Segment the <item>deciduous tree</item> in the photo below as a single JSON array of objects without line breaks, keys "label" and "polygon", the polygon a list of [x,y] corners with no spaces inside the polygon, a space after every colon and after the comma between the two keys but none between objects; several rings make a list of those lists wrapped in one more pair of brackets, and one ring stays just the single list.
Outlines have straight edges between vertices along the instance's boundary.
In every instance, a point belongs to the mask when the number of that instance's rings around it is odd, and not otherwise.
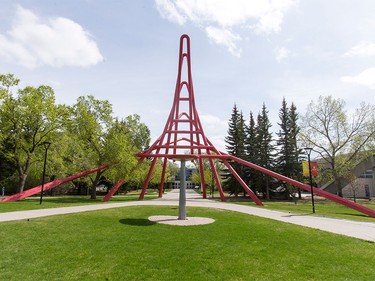
[{"label": "deciduous tree", "polygon": [[[204,176],[204,181],[206,185],[206,187],[208,187],[210,191],[210,195],[213,197],[214,196],[215,186],[215,180],[211,165],[209,160],[203,157],[202,161],[203,171],[202,171],[200,170],[199,163],[200,162],[196,161],[194,163],[196,167],[196,171],[193,172],[191,177],[191,181],[196,185],[197,185],[201,186],[202,182],[201,181],[201,175],[199,175],[203,172]],[[221,179],[220,175],[220,171],[224,170],[224,166],[222,162],[221,161],[217,159],[213,159],[213,163],[215,167],[216,171],[218,171],[219,175],[219,179]]]},{"label": "deciduous tree", "polygon": [[299,135],[301,142],[307,146],[313,147],[317,150],[324,161],[327,168],[321,171],[326,180],[334,179],[336,186],[338,195],[342,197],[342,179],[346,171],[351,169],[354,165],[364,157],[366,157],[366,153],[368,146],[375,137],[374,117],[375,109],[373,105],[362,103],[352,114],[348,114],[345,109],[345,102],[341,99],[335,99],[331,96],[320,96],[317,102],[312,101],[308,106],[306,114],[301,118],[301,131]]},{"label": "deciduous tree", "polygon": [[12,87],[17,87],[19,80],[9,73],[8,75],[0,75],[0,137],[1,135],[0,145],[5,146],[5,158],[9,160],[16,167],[18,175],[18,185],[17,192],[22,192],[31,167],[35,161],[35,154],[37,150],[44,150],[40,145],[46,141],[50,141],[61,126],[64,113],[64,107],[56,105],[54,92],[51,87],[43,85],[36,87],[28,86],[22,89],[18,89],[16,96],[11,91]]}]

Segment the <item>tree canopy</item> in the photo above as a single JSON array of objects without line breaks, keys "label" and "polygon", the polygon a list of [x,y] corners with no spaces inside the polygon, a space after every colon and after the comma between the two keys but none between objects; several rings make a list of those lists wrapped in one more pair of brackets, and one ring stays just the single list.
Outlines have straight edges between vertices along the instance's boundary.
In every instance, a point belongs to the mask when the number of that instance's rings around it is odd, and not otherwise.
[{"label": "tree canopy", "polygon": [[58,131],[64,121],[65,106],[56,105],[55,100],[54,92],[51,87],[43,85],[36,87],[29,86],[18,90],[15,96],[10,89],[18,85],[19,80],[15,79],[13,75],[0,75],[0,81],[1,92],[0,101],[0,144],[3,155],[9,161],[16,167],[18,175],[18,192],[22,192],[31,166],[35,160],[35,155],[36,151],[42,149],[40,145],[44,142],[52,139]]},{"label": "tree canopy", "polygon": [[[19,80],[11,74],[0,75],[0,156],[2,172],[0,180],[17,187],[16,192],[21,192],[27,186],[40,184],[40,172],[45,151],[42,145],[45,141],[52,142],[48,154],[47,177],[51,180],[89,169],[104,164],[109,164],[110,168],[99,171],[91,177],[91,197],[96,198],[96,186],[103,178],[114,183],[128,174],[137,163],[136,153],[149,145],[150,137],[150,132],[148,128],[136,114],[120,119],[113,116],[112,105],[106,100],[98,100],[93,95],[79,97],[75,104],[71,106],[56,104],[54,91],[51,87],[43,85],[36,87],[17,88]],[[15,174],[18,179],[14,182]],[[7,172],[3,174],[3,167]]]},{"label": "tree canopy", "polygon": [[342,197],[342,178],[346,172],[352,168],[364,157],[373,144],[375,137],[375,116],[375,106],[363,103],[352,113],[348,114],[345,109],[345,102],[341,99],[335,99],[331,96],[320,96],[318,101],[313,101],[308,105],[306,113],[301,119],[301,131],[299,135],[300,140],[305,146],[314,147],[326,164],[326,168],[322,170],[325,180],[334,179],[336,184],[337,192]]}]

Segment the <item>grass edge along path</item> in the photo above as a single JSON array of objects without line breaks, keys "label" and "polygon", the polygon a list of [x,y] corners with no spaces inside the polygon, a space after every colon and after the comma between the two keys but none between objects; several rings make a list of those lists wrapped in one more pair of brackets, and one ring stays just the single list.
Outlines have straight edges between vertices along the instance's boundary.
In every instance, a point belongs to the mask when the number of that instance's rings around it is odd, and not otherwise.
[{"label": "grass edge along path", "polygon": [[[18,211],[33,210],[53,208],[65,207],[86,205],[99,204],[107,204],[121,202],[137,201],[139,197],[139,193],[131,193],[126,195],[119,195],[112,197],[111,201],[105,202],[101,202],[103,196],[99,196],[95,199],[90,199],[90,196],[56,196],[50,197],[44,195],[42,204],[40,204],[40,197],[29,197],[18,201],[12,202],[0,202],[0,213]],[[144,200],[150,200],[158,198],[157,192],[150,192],[146,194]]]},{"label": "grass edge along path", "polygon": [[[285,212],[293,214],[304,215],[318,216],[331,218],[344,219],[356,221],[369,222],[375,222],[375,218],[374,218],[345,206],[331,201],[327,199],[320,198],[315,201],[315,214],[312,213],[311,199],[307,198],[300,200],[295,201],[285,200],[262,200],[264,206],[258,206],[254,204],[254,207]],[[227,202],[236,204],[245,205],[252,204],[251,200],[247,198],[237,197],[228,197]],[[375,201],[363,200],[358,200],[357,203],[361,204],[369,208],[375,209]]]},{"label": "grass edge along path", "polygon": [[[311,215],[332,218],[344,219],[356,221],[371,222],[375,223],[375,219],[350,208],[325,199],[317,199],[315,203],[316,214],[312,213],[311,201],[308,199],[298,200],[297,202],[280,200],[276,201],[269,201],[263,200],[264,206],[256,206],[250,198],[234,197],[228,196],[226,202],[235,204],[248,205],[260,208],[285,212],[293,214],[305,215],[309,216]],[[120,202],[138,201],[139,193],[133,192],[126,195],[116,195],[109,201],[105,203],[101,202],[102,197],[98,196],[96,200],[89,199],[89,196],[71,196],[49,197],[44,197],[42,205],[39,204],[39,197],[31,197],[15,202],[0,202],[0,213],[17,211],[42,209],[62,207],[76,206],[94,204],[108,204]],[[375,209],[375,201],[359,200],[359,203],[369,208]],[[158,198],[157,192],[150,190],[145,196],[144,200],[150,200]],[[221,201],[217,198],[214,198],[213,201]],[[210,202],[213,198],[209,198]]]},{"label": "grass edge along path", "polygon": [[375,243],[333,234],[326,232],[229,211],[188,207],[189,216],[209,217],[215,219],[214,223],[208,225],[185,227],[150,223],[147,218],[152,215],[176,215],[179,210],[177,206],[136,206],[33,219],[28,221],[5,222],[1,224],[0,233],[2,240],[2,258],[0,262],[0,280],[7,280],[375,280]]}]

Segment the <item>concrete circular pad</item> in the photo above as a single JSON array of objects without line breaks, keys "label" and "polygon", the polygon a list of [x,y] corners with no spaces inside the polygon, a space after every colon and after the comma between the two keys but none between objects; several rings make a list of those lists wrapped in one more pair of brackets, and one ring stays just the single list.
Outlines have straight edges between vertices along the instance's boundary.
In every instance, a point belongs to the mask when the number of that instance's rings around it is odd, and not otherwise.
[{"label": "concrete circular pad", "polygon": [[213,223],[215,220],[210,218],[196,217],[189,217],[188,216],[186,220],[178,220],[178,216],[150,216],[148,219],[153,222],[171,225],[185,226],[202,225]]}]

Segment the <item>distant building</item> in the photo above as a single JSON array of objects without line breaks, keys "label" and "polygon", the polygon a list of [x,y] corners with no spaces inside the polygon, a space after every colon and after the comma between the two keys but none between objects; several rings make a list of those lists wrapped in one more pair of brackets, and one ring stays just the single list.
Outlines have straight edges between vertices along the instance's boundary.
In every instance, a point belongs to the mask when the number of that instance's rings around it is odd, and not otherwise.
[{"label": "distant building", "polygon": [[346,185],[343,189],[343,196],[346,197],[353,197],[355,194],[355,197],[364,198],[370,198],[375,196],[375,192],[374,185],[375,187],[374,170],[374,166],[373,169],[369,169],[367,170],[362,174],[353,182]]},{"label": "distant building", "polygon": [[[356,178],[353,182],[349,182],[349,180],[342,178],[342,182],[344,186],[342,191],[344,197],[353,197],[355,192],[355,196],[359,198],[368,198],[375,197],[375,155],[373,155],[360,162],[356,167],[352,169],[352,173]],[[333,194],[337,194],[336,186],[335,185],[335,181],[332,181],[321,185],[320,188]]]},{"label": "distant building", "polygon": [[[189,167],[185,167],[186,183],[186,187],[187,189],[191,189],[195,188],[195,184],[190,180],[193,173],[194,172],[198,170],[195,168]],[[174,180],[170,182],[166,183],[166,188],[173,189],[179,189],[180,187],[180,181],[181,181],[180,177],[180,173],[178,173]]]}]

